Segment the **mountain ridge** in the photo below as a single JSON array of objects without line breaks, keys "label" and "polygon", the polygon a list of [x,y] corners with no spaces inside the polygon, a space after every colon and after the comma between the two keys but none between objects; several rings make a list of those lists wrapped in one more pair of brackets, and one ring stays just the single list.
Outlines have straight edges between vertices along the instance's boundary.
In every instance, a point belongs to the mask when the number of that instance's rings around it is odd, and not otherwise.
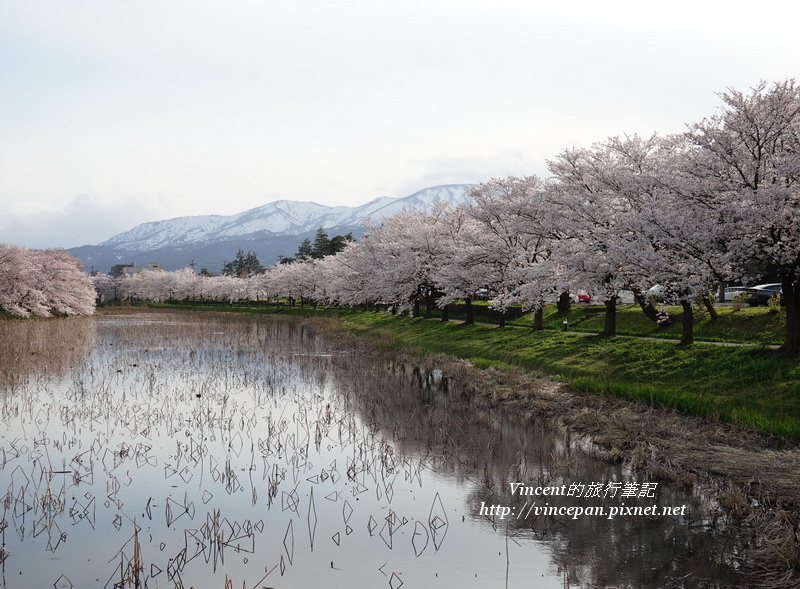
[{"label": "mountain ridge", "polygon": [[319,227],[332,234],[364,234],[366,219],[380,220],[403,210],[427,210],[436,202],[447,202],[455,205],[468,202],[467,190],[475,184],[449,184],[429,187],[402,198],[382,196],[358,206],[329,206],[310,201],[278,200],[230,215],[208,215],[184,216],[139,224],[96,245],[87,245],[67,250],[84,261],[86,270],[105,272],[114,264],[158,262],[172,269],[194,266],[215,271],[220,269],[225,261],[233,259],[238,249],[254,251],[264,266],[272,265],[282,256],[291,256],[305,237],[312,237]]}]

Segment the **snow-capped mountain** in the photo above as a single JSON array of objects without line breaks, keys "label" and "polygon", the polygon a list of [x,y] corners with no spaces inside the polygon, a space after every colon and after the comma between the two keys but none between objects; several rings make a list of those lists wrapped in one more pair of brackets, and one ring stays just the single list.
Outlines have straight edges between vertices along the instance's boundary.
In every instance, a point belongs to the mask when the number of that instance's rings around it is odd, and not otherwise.
[{"label": "snow-capped mountain", "polygon": [[84,261],[88,269],[107,271],[113,264],[159,262],[171,268],[181,268],[191,263],[212,270],[220,268],[225,260],[232,260],[239,248],[256,252],[263,264],[270,265],[281,255],[292,255],[300,242],[322,226],[330,235],[352,232],[359,236],[367,219],[377,222],[402,210],[422,210],[430,208],[436,202],[459,204],[469,200],[465,192],[474,185],[458,184],[429,187],[404,198],[380,197],[358,207],[320,205],[316,203],[280,200],[229,216],[217,215],[190,216],[144,223],[117,235],[96,246],[85,246],[69,250]]},{"label": "snow-capped mountain", "polygon": [[458,204],[467,200],[465,192],[471,185],[447,185],[427,188],[404,198],[381,197],[357,207],[338,206],[334,207],[308,202],[281,200],[229,216],[213,215],[181,217],[173,219],[140,224],[132,229],[112,237],[99,245],[105,247],[124,249],[131,251],[148,251],[166,247],[183,247],[195,243],[239,238],[260,233],[274,235],[297,235],[316,230],[320,226],[326,229],[360,226],[369,218],[376,220],[388,217],[401,210],[408,209],[426,209],[434,203],[443,201]]}]

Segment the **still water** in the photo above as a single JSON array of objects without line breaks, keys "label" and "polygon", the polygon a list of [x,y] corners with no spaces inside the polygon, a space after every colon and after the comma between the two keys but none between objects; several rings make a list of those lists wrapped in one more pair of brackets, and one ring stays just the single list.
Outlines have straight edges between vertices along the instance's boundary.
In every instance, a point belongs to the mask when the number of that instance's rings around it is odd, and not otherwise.
[{"label": "still water", "polygon": [[478,409],[461,400],[458,383],[437,369],[427,372],[383,354],[344,349],[337,341],[326,341],[309,326],[286,318],[128,311],[78,319],[0,324],[0,492],[3,498],[0,587],[298,588],[325,585],[348,587],[725,587],[736,585],[737,543],[714,504],[685,490],[640,477],[618,465],[591,460],[583,451],[585,442],[542,423]]}]

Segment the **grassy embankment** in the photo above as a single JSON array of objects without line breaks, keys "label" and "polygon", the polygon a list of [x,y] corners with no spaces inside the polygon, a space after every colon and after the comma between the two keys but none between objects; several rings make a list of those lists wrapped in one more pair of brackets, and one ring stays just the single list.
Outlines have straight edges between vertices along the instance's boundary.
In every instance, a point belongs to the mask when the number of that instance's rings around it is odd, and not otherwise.
[{"label": "grassy embankment", "polygon": [[[735,312],[729,307],[719,307],[719,320],[711,323],[707,313],[697,313],[695,335],[697,340],[757,344],[753,346],[727,346],[699,343],[683,348],[670,339],[659,341],[644,338],[680,338],[680,323],[663,329],[646,319],[637,307],[619,307],[618,312],[618,337],[607,339],[575,332],[598,333],[604,324],[602,307],[576,306],[565,314],[548,307],[545,313],[546,331],[532,331],[526,317],[511,322],[514,326],[503,329],[483,324],[469,326],[426,319],[394,316],[382,313],[333,309],[283,308],[281,313],[305,316],[327,316],[336,318],[342,326],[355,333],[375,338],[382,346],[407,349],[424,354],[445,354],[467,359],[480,367],[517,368],[570,381],[575,390],[582,393],[606,393],[724,421],[800,440],[800,361],[784,361],[765,346],[780,343],[784,320],[783,311],[772,313],[763,308],[746,308]],[[276,309],[228,308],[242,312],[268,312]],[[568,321],[569,331],[561,331],[564,318]]]}]

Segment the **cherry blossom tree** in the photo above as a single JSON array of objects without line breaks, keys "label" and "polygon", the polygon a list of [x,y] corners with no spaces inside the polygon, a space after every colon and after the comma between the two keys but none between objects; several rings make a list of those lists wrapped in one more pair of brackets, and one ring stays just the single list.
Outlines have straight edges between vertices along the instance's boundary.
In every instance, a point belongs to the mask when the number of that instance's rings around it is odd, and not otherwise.
[{"label": "cherry blossom tree", "polygon": [[164,270],[145,270],[129,278],[132,282],[136,283],[136,298],[146,300],[157,302],[162,302],[175,298],[176,282],[175,277],[175,273]]},{"label": "cherry blossom tree", "polygon": [[402,211],[385,220],[381,225],[370,228],[360,241],[358,250],[361,263],[361,271],[367,272],[369,278],[362,283],[365,291],[365,300],[395,305],[399,308],[406,309],[413,306],[415,315],[419,315],[420,302],[426,303],[426,315],[430,316],[435,299],[442,295],[434,280],[434,268],[443,250],[444,221],[448,215],[449,207],[437,206],[431,211]]},{"label": "cherry blossom tree", "polygon": [[449,320],[448,305],[456,300],[463,299],[465,303],[465,324],[475,323],[472,308],[472,298],[477,289],[486,287],[489,283],[488,274],[493,269],[487,265],[482,253],[487,245],[487,237],[485,229],[469,212],[469,208],[463,205],[452,209],[441,219],[439,251],[432,272],[432,277],[440,293],[436,303],[442,310],[442,321]]},{"label": "cherry blossom tree", "polygon": [[371,254],[366,246],[361,242],[349,242],[342,250],[335,254],[327,256],[320,261],[318,268],[325,285],[325,301],[330,304],[338,305],[355,306],[363,304],[370,300],[370,285],[372,281],[368,271],[371,258]]},{"label": "cherry blossom tree", "polygon": [[787,357],[800,356],[800,90],[793,79],[771,85],[762,82],[748,94],[732,89],[720,95],[724,105],[720,113],[692,126],[688,136],[695,149],[685,163],[684,171],[694,182],[686,192],[698,211],[704,211],[707,226],[715,228],[711,242],[724,256],[734,273],[753,281],[770,274],[778,276],[782,285],[786,314],[785,341],[780,351]]},{"label": "cherry blossom tree", "polygon": [[38,272],[38,282],[49,311],[57,315],[83,315],[92,314],[95,308],[96,292],[89,276],[82,269],[82,262],[62,249],[49,249],[47,250],[33,250],[37,260]]},{"label": "cherry blossom tree", "polygon": [[627,224],[631,211],[631,205],[624,190],[607,182],[620,166],[619,153],[605,144],[595,144],[590,148],[565,150],[547,165],[557,180],[553,193],[553,205],[558,211],[557,220],[560,236],[555,245],[553,256],[564,268],[564,275],[571,290],[585,289],[604,302],[606,313],[602,336],[616,335],[616,301],[619,291],[628,287],[638,275],[630,260],[640,254],[641,246]]},{"label": "cherry blossom tree", "polygon": [[92,283],[97,294],[97,298],[100,303],[107,303],[119,300],[117,290],[117,280],[109,274],[99,274],[92,277]]},{"label": "cherry blossom tree", "polygon": [[173,272],[172,297],[178,300],[190,300],[194,301],[203,297],[204,283],[209,277],[196,273],[190,268],[184,268]]},{"label": "cherry blossom tree", "polygon": [[697,150],[689,143],[687,134],[651,140],[641,170],[639,183],[642,188],[637,196],[636,215],[631,218],[633,231],[647,244],[647,255],[641,258],[650,261],[641,266],[641,274],[662,285],[665,301],[682,306],[683,333],[681,343],[688,344],[693,342],[693,304],[703,304],[714,321],[717,317],[711,294],[717,284],[732,279],[731,267],[728,262],[725,231],[719,222],[719,211],[714,202],[704,197],[695,199],[696,179],[688,172],[695,164]]},{"label": "cherry blossom tree", "polygon": [[89,314],[94,312],[96,294],[90,277],[81,270],[81,261],[61,249],[45,250],[32,250],[14,245],[0,244],[0,308],[13,315],[24,316],[35,315],[44,317]]},{"label": "cherry blossom tree", "polygon": [[0,244],[0,308],[13,315],[22,316],[33,315],[50,316],[42,291],[37,287],[37,265],[36,260],[31,251],[19,246]]},{"label": "cherry blossom tree", "polygon": [[308,258],[304,260],[297,260],[290,263],[280,264],[270,269],[267,276],[270,289],[276,296],[289,299],[292,303],[296,300],[300,301],[301,306],[310,301],[317,302],[325,297],[324,293],[318,259]]},{"label": "cherry blossom tree", "polygon": [[558,253],[571,274],[591,288],[599,286],[606,308],[606,323],[604,335],[614,335],[615,300],[618,290],[623,288],[632,290],[637,301],[651,319],[662,320],[664,314],[658,314],[642,293],[650,286],[661,283],[668,302],[682,306],[683,333],[681,344],[693,343],[693,304],[701,300],[714,312],[707,293],[721,277],[724,264],[704,240],[709,230],[699,228],[698,223],[705,220],[684,197],[675,178],[680,177],[685,155],[685,140],[682,136],[641,138],[634,137],[612,137],[587,149],[568,151],[550,165],[562,181],[560,187],[566,218],[565,238]]},{"label": "cherry blossom tree", "polygon": [[541,309],[545,298],[557,292],[558,270],[550,256],[552,240],[558,233],[548,192],[551,187],[535,176],[491,180],[481,184],[469,193],[474,202],[468,211],[482,229],[471,255],[472,265],[479,270],[479,275],[490,292],[490,305],[503,311],[514,304],[522,303],[524,307],[535,311],[535,327],[541,328]]}]

